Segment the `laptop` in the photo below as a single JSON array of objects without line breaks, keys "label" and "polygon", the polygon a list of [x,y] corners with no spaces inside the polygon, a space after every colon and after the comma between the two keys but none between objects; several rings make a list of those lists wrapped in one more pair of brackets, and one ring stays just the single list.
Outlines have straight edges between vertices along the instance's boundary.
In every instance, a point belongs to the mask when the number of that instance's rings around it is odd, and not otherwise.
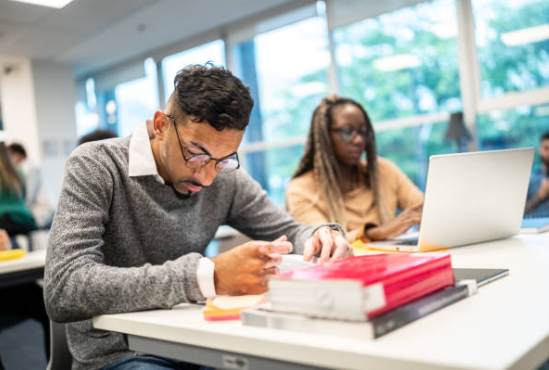
[{"label": "laptop", "polygon": [[421,252],[455,247],[510,237],[519,232],[525,205],[534,152],[534,148],[516,149],[475,152],[430,156],[421,225],[417,238],[403,237],[391,240],[366,243],[365,246],[375,249],[398,251]]}]

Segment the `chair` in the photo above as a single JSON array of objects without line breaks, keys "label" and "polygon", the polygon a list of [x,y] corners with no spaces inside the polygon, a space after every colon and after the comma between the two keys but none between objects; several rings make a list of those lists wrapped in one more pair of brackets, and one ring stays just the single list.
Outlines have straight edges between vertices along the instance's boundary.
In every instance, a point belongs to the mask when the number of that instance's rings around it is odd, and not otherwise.
[{"label": "chair", "polygon": [[51,347],[50,355],[50,359],[46,370],[71,370],[72,364],[72,357],[69,351],[66,338],[65,325],[66,324],[54,322],[50,320],[50,336],[51,340],[50,349]]}]

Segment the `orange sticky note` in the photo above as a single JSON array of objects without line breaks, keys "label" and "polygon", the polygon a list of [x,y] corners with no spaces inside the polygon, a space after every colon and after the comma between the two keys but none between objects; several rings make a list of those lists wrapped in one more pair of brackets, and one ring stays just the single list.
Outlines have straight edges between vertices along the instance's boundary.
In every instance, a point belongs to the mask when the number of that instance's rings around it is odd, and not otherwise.
[{"label": "orange sticky note", "polygon": [[230,320],[236,320],[240,319],[240,313],[242,310],[257,306],[265,302],[265,297],[262,295],[247,295],[243,296],[233,296],[209,298],[207,300],[203,312],[204,319],[209,321]]}]

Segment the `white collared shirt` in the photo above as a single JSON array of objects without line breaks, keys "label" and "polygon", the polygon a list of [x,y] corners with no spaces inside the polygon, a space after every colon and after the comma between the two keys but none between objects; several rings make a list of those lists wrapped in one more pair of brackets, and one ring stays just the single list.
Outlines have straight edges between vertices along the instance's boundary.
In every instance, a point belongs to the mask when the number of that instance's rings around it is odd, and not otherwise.
[{"label": "white collared shirt", "polygon": [[[153,153],[147,127],[147,121],[135,130],[130,140],[129,151],[129,168],[128,177],[150,176],[154,176],[158,182],[165,184],[164,179],[159,175]],[[209,258],[200,258],[197,267],[197,280],[201,293],[206,297],[216,296],[214,280],[214,264]]]}]

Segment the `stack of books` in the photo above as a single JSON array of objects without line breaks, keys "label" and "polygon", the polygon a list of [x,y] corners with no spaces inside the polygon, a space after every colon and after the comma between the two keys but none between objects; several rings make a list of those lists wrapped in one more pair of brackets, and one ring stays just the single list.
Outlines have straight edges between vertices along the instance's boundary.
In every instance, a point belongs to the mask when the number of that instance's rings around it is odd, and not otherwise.
[{"label": "stack of books", "polygon": [[466,297],[476,292],[476,280],[465,280],[456,285],[451,263],[450,253],[398,254],[391,253],[360,256],[289,272],[274,277],[269,282],[268,303],[253,309],[243,311],[241,315],[244,324],[255,326],[368,339],[377,338],[428,314]]}]

